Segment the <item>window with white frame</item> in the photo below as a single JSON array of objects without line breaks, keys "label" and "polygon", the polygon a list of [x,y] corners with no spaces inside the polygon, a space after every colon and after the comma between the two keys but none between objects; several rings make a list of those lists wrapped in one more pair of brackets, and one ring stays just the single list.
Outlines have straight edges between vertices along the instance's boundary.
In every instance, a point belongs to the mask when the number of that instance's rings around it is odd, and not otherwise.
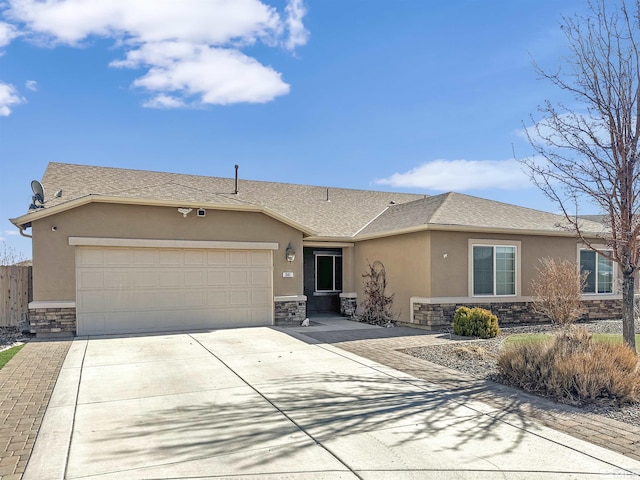
[{"label": "window with white frame", "polygon": [[613,293],[614,279],[614,268],[612,260],[590,249],[581,249],[579,253],[580,261],[580,270],[587,273],[586,283],[583,291],[584,293],[599,294],[608,294]]},{"label": "window with white frame", "polygon": [[333,253],[315,252],[315,292],[342,292],[342,254]]},{"label": "window with white frame", "polygon": [[516,295],[516,257],[517,253],[516,246],[508,245],[472,245],[472,294],[475,296],[511,296]]}]

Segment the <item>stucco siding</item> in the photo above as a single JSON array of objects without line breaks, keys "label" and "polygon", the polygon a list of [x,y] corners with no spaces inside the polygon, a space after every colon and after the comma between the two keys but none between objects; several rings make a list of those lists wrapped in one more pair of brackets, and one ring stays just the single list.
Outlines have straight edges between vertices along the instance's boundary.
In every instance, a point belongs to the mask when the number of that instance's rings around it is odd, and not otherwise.
[{"label": "stucco siding", "polygon": [[[185,219],[174,207],[159,207],[101,204],[88,204],[32,223],[33,253],[34,301],[63,300],[75,300],[75,247],[69,244],[69,237],[92,237],[140,239],[258,242],[275,242],[280,246],[273,254],[274,277],[273,282],[274,295],[301,295],[303,291],[302,284],[302,233],[297,230],[261,213],[206,210],[206,217],[197,217],[194,210]],[[297,254],[296,259],[292,264],[286,261],[285,250],[290,241]],[[294,272],[294,278],[283,278],[283,271]]]},{"label": "stucco siding", "polygon": [[539,259],[548,256],[559,259],[567,259],[573,262],[577,262],[577,239],[570,237],[561,237],[512,235],[471,232],[456,232],[434,231],[431,236],[432,269],[431,273],[432,297],[466,297],[470,295],[469,288],[469,243],[471,239],[493,243],[499,243],[500,241],[519,242],[520,271],[517,275],[519,282],[518,290],[523,297],[531,296],[531,282],[538,274]]},{"label": "stucco siding", "polygon": [[430,296],[430,277],[428,273],[430,268],[430,232],[418,232],[408,234],[357,242],[355,248],[355,284],[359,305],[363,300],[363,275],[367,270],[368,263],[379,261],[384,264],[387,277],[387,294],[394,294],[393,312],[399,315],[399,321],[410,322],[410,296]]}]

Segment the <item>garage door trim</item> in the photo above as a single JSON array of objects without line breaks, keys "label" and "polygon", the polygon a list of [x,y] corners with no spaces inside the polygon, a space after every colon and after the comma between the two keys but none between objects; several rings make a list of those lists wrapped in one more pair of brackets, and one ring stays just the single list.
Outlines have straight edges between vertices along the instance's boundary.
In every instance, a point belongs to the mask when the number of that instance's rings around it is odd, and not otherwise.
[{"label": "garage door trim", "polygon": [[69,237],[69,245],[74,246],[90,246],[148,248],[167,248],[190,249],[222,249],[245,250],[278,250],[279,244],[275,242],[253,242],[231,241],[210,241],[188,240],[169,240],[147,239],[121,238],[79,237]]}]

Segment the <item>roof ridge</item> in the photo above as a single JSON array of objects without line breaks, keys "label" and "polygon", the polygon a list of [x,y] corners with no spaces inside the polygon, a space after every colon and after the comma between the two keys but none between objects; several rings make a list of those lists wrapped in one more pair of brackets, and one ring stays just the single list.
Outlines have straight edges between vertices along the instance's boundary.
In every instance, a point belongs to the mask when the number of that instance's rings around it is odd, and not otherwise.
[{"label": "roof ridge", "polygon": [[[118,171],[139,172],[149,174],[155,174],[173,177],[192,177],[204,179],[228,180],[233,182],[234,176],[227,177],[197,174],[198,173],[183,173],[141,169],[117,167],[95,165],[79,164],[60,162],[49,162],[48,166],[53,165],[97,169]],[[276,185],[337,190],[352,192],[369,192],[394,195],[407,196],[422,196],[426,194],[416,193],[393,191],[390,192],[382,190],[371,190],[360,188],[351,188],[320,185],[315,185],[300,183],[259,180],[240,177],[239,182],[251,182],[264,185]]]}]

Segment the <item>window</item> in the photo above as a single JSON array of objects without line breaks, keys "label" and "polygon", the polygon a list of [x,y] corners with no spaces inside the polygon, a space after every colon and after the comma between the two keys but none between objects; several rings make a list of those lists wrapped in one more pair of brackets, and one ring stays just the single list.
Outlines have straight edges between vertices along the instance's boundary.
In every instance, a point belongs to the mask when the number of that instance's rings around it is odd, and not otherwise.
[{"label": "window", "polygon": [[613,293],[614,275],[613,261],[592,250],[584,249],[580,249],[580,270],[588,272],[584,293],[601,294]]},{"label": "window", "polygon": [[338,292],[342,291],[342,256],[339,254],[317,252],[315,255],[315,278],[316,282],[315,287],[315,292]]},{"label": "window", "polygon": [[474,296],[503,296],[516,294],[516,246],[487,245],[472,245],[473,293]]}]

